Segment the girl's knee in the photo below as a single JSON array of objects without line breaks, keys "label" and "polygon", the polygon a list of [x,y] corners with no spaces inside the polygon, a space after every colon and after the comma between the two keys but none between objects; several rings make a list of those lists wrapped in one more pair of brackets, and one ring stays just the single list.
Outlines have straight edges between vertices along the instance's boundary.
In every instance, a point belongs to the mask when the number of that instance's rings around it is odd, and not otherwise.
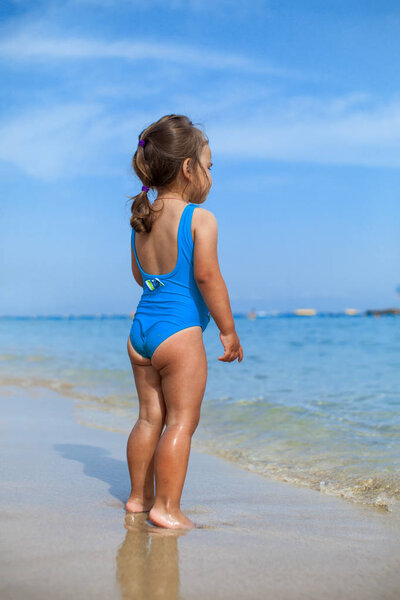
[{"label": "girl's knee", "polygon": [[165,422],[165,415],[157,414],[156,416],[155,414],[149,415],[148,414],[144,416],[139,416],[138,421],[140,423],[146,426],[160,431],[160,434],[164,426]]},{"label": "girl's knee", "polygon": [[196,413],[189,418],[177,415],[173,416],[167,416],[166,421],[166,427],[175,428],[190,435],[193,435],[199,423],[200,419],[200,413]]}]

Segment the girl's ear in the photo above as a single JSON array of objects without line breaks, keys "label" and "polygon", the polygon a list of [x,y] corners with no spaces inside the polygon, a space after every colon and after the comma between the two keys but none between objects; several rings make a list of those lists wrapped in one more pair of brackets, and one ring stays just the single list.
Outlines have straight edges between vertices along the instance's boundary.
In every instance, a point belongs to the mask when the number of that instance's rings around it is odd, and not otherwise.
[{"label": "girl's ear", "polygon": [[190,162],[190,158],[188,158],[184,160],[183,165],[183,172],[185,176],[189,178],[192,171]]}]

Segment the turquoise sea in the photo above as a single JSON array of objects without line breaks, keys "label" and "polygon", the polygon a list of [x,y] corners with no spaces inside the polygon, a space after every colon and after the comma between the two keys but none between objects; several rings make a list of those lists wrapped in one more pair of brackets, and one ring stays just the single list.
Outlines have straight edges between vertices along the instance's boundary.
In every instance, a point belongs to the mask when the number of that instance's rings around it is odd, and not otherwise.
[{"label": "turquoise sea", "polygon": [[[390,511],[398,511],[400,503],[400,318],[396,316],[296,316],[280,315],[251,319],[235,314],[236,327],[244,350],[243,362],[223,363],[217,359],[223,353],[216,326],[212,319],[204,334],[208,360],[208,380],[199,423],[191,447],[221,456],[268,477],[309,487],[321,493],[330,494]],[[75,405],[76,420],[84,425],[129,433],[137,418],[138,402],[126,346],[132,316],[101,317],[72,317],[0,318],[0,386],[15,386],[32,389],[49,388],[71,398]]]}]

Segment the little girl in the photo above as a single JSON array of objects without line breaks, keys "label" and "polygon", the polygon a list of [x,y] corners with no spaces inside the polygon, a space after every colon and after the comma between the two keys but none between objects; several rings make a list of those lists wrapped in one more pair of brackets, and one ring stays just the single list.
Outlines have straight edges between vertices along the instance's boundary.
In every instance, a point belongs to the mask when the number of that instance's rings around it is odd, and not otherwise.
[{"label": "little girl", "polygon": [[[198,205],[204,204],[211,187],[211,154],[207,137],[184,115],[166,115],[142,131],[133,160],[133,168],[143,184],[142,191],[133,198],[130,223],[132,227],[131,248],[132,272],[136,282],[144,289],[133,319],[127,345],[140,404],[139,417],[128,439],[127,456],[132,488],[126,507],[127,512],[149,512],[149,519],[155,525],[167,528],[192,528],[197,526],[180,511],[180,501],[187,470],[192,436],[199,422],[201,405],[207,381],[207,360],[202,334],[212,316],[219,330],[224,353],[218,360],[229,362],[243,359],[243,351],[236,331],[227,289],[219,269],[217,250],[217,222],[214,214]],[[158,191],[156,199],[150,204],[147,193],[151,189]],[[154,495],[154,476],[157,490]]]}]

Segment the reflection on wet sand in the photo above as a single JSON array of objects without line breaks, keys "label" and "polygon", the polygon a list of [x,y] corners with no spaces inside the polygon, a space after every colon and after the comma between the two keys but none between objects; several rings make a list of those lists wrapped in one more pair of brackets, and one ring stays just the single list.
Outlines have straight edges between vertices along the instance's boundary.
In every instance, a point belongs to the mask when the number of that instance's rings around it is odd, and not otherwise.
[{"label": "reflection on wet sand", "polygon": [[117,580],[120,584],[122,593],[121,598],[125,600],[151,600],[155,599],[172,600],[180,600],[179,589],[180,582],[179,573],[178,537],[186,534],[191,531],[166,529],[154,526],[149,522],[147,513],[131,513],[126,515],[125,524],[127,531],[125,539],[118,551],[116,559],[117,573]]}]

